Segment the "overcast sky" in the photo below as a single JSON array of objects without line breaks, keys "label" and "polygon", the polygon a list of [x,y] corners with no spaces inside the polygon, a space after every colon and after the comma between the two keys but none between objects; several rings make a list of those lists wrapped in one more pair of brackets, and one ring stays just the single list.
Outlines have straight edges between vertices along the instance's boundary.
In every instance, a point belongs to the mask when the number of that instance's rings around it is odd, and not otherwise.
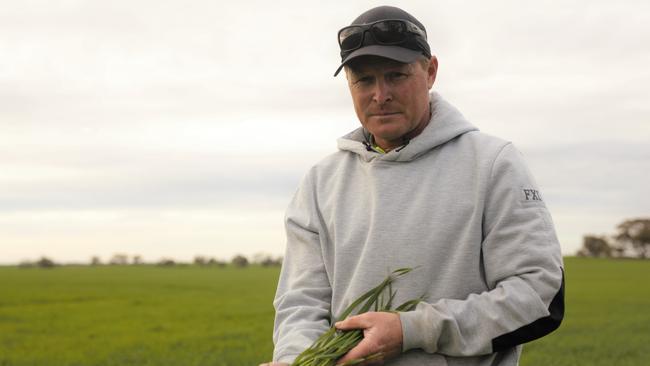
[{"label": "overcast sky", "polygon": [[[200,254],[229,260],[235,253],[281,255],[284,250],[283,212],[301,177],[311,165],[336,149],[335,139],[358,126],[343,76],[331,77],[339,62],[336,31],[370,7],[387,4],[371,1],[238,1],[226,5],[218,1],[0,1],[0,263],[13,263],[45,255],[59,261],[87,261],[94,254],[106,260],[114,253],[137,254],[152,262],[164,257],[188,260]],[[646,1],[394,1],[427,26],[431,47],[441,63],[435,88],[483,131],[514,142],[524,154],[550,208],[565,254],[575,253],[585,233],[612,234],[617,223],[628,217],[650,216],[650,39],[650,3]]]}]

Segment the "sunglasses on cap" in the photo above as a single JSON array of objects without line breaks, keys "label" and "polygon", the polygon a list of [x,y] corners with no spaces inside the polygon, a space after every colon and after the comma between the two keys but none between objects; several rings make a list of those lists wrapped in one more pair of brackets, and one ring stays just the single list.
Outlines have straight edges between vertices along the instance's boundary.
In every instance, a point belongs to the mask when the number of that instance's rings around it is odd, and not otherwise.
[{"label": "sunglasses on cap", "polygon": [[395,19],[393,20],[389,19],[387,20],[382,20],[367,24],[359,25],[353,25],[342,28],[338,33],[338,40],[341,51],[346,52],[352,51],[361,48],[364,42],[365,33],[369,32],[375,40],[376,44],[383,45],[395,45],[404,43],[413,38],[413,35],[418,36],[426,40],[426,33],[413,23],[407,20]]}]

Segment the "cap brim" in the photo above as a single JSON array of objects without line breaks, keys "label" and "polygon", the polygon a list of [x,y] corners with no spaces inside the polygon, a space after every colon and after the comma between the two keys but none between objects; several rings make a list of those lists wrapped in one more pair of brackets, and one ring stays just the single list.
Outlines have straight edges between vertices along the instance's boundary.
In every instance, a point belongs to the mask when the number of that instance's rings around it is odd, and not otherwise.
[{"label": "cap brim", "polygon": [[345,58],[334,74],[335,77],[347,63],[356,58],[363,56],[375,56],[387,58],[396,61],[404,63],[411,63],[417,60],[417,59],[422,53],[421,51],[408,49],[403,47],[396,46],[376,45],[369,45],[354,51]]}]

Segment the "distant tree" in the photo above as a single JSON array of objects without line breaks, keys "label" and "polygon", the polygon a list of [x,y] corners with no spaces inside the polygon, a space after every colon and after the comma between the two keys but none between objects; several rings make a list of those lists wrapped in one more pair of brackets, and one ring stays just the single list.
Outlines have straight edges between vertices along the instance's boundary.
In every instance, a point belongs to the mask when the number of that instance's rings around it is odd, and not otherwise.
[{"label": "distant tree", "polygon": [[139,265],[143,264],[143,261],[142,256],[138,255],[134,255],[132,258],[132,264],[135,265]]},{"label": "distant tree", "polygon": [[282,265],[282,262],[283,258],[281,257],[273,258],[269,256],[260,262],[260,263],[263,267],[280,266]]},{"label": "distant tree", "polygon": [[52,268],[56,266],[55,262],[48,258],[44,257],[43,257],[34,263],[39,267],[42,268]]},{"label": "distant tree", "polygon": [[100,257],[96,256],[92,256],[94,257],[91,257],[91,262],[89,263],[93,266],[97,266],[102,264]]},{"label": "distant tree", "polygon": [[128,255],[118,253],[113,255],[109,262],[109,264],[114,265],[127,265],[128,263]]},{"label": "distant tree", "polygon": [[252,263],[263,266],[263,267],[274,266],[278,266],[282,264],[282,259],[284,258],[280,257],[274,258],[271,254],[263,253],[257,253],[255,254],[254,254],[252,259]]},{"label": "distant tree", "polygon": [[215,259],[216,258],[210,258],[207,264],[211,266],[224,267],[228,264],[224,261]]},{"label": "distant tree", "polygon": [[35,267],[35,264],[33,262],[29,261],[23,261],[18,264],[19,269],[20,268],[31,268]]},{"label": "distant tree", "polygon": [[650,218],[637,218],[623,221],[623,222],[617,226],[618,232],[615,237],[618,246],[620,246],[623,250],[631,252],[637,257],[645,259],[650,258]]},{"label": "distant tree", "polygon": [[583,246],[578,252],[578,256],[591,257],[612,257],[613,249],[608,241],[606,237],[590,235],[583,236]]},{"label": "distant tree", "polygon": [[203,266],[207,265],[209,261],[206,257],[202,256],[195,256],[194,260],[194,264],[199,266]]},{"label": "distant tree", "polygon": [[169,266],[173,266],[177,263],[172,259],[168,258],[163,258],[156,264],[159,266],[163,266],[167,267]]},{"label": "distant tree", "polygon": [[249,263],[247,258],[242,255],[236,255],[232,260],[231,262],[233,266],[238,267],[247,267]]}]

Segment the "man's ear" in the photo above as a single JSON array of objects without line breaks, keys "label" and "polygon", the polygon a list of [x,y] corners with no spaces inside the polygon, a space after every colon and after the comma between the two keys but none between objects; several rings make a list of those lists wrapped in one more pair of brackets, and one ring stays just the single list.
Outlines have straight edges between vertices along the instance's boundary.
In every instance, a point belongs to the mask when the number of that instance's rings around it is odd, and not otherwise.
[{"label": "man's ear", "polygon": [[431,89],[435,81],[437,75],[438,65],[438,61],[436,57],[437,56],[432,56],[429,63],[427,70],[428,74],[428,89]]}]

